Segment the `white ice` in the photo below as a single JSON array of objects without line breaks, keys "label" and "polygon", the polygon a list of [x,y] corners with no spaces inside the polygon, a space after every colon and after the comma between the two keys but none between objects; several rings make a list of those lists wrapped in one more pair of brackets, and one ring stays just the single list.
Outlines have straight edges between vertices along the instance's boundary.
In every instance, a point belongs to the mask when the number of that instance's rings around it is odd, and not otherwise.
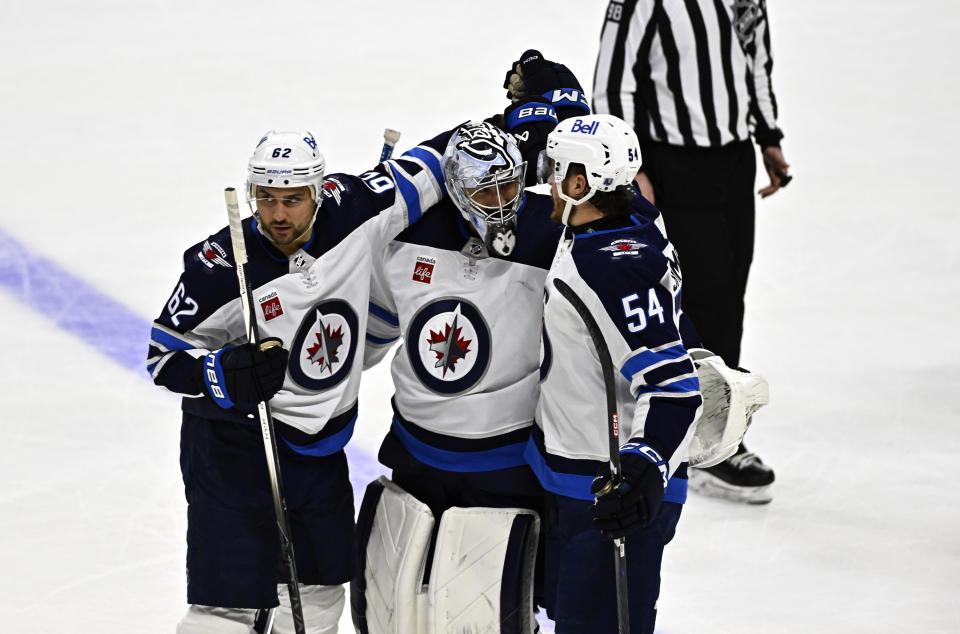
[{"label": "white ice", "polygon": [[[955,209],[960,6],[946,0],[769,2],[784,147],[796,178],[789,188],[758,204],[757,250],[749,289],[743,363],[770,379],[771,401],[750,432],[750,446],[777,470],[775,500],[769,506],[747,507],[691,496],[664,564],[659,633],[960,632],[960,481],[958,477],[960,348],[955,328],[960,310],[960,216]],[[589,87],[605,2],[250,2],[5,0],[0,9],[0,229],[149,320],[159,312],[178,274],[182,249],[226,224],[221,190],[242,183],[246,159],[263,130],[305,128],[314,131],[333,171],[360,172],[375,163],[385,125],[403,130],[401,149],[466,119],[490,115],[504,106],[501,84],[505,67],[529,46],[568,64]],[[0,291],[0,632],[171,632],[184,609],[185,508],[178,466],[178,401],[154,388],[141,373],[122,368],[7,291]],[[389,377],[383,370],[366,376],[354,448],[372,456],[388,420]]]}]

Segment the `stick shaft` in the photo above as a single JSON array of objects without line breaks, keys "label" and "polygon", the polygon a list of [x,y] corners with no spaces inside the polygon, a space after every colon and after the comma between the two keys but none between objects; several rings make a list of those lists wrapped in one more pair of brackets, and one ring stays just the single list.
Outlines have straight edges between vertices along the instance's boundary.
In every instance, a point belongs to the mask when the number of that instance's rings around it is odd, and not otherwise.
[{"label": "stick shaft", "polygon": [[[616,486],[620,479],[620,466],[619,419],[617,411],[615,373],[609,350],[598,323],[582,300],[569,285],[559,278],[554,278],[553,283],[562,296],[571,304],[584,323],[598,355],[603,375],[605,389],[609,446],[609,461],[612,485]],[[614,555],[619,633],[629,634],[629,606],[625,539],[621,537],[614,540]]]},{"label": "stick shaft", "polygon": [[[288,572],[288,586],[295,630],[296,634],[305,634],[302,607],[292,541],[290,537],[289,526],[273,423],[268,402],[261,401],[258,405],[258,412],[281,546],[281,553]],[[251,290],[249,280],[246,273],[247,258],[236,190],[228,187],[225,192],[233,253],[236,265],[244,321],[249,341],[255,345],[260,346],[259,329],[252,309]]]}]

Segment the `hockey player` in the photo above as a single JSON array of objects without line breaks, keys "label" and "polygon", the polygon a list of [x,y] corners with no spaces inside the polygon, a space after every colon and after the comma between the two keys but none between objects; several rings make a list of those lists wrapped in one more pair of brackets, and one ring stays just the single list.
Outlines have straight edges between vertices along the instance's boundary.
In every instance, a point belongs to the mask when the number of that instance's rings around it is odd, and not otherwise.
[{"label": "hockey player", "polygon": [[[381,462],[392,469],[392,483],[427,507],[441,543],[466,523],[475,524],[482,510],[474,507],[533,509],[542,517],[544,492],[523,456],[535,410],[539,379],[539,353],[544,281],[562,229],[550,221],[551,196],[525,192],[525,175],[535,176],[513,138],[520,137],[534,158],[557,119],[590,112],[576,79],[564,66],[546,60],[536,51],[526,51],[516,63],[525,80],[522,91],[515,81],[510,92],[519,99],[502,122],[514,136],[485,121],[461,125],[449,141],[442,162],[447,198],[425,213],[423,220],[399,234],[378,257],[373,280],[367,338],[367,365],[377,362],[400,336],[404,339],[392,361],[394,419],[378,455]],[[435,558],[429,555],[430,531],[426,535],[423,582],[430,583],[430,619],[442,619],[433,600],[445,557],[463,556],[472,571],[457,578],[461,581],[488,563],[469,560],[471,551],[482,550],[492,558],[490,584],[459,585],[449,592],[474,599],[486,592],[490,602],[478,601],[455,620],[397,627],[397,612],[410,606],[384,605],[382,585],[363,603],[363,586],[351,593],[356,623],[368,632],[449,631],[530,631],[530,584],[532,556],[524,561],[524,544],[535,544],[536,531],[527,514],[502,514],[502,548],[494,548],[496,533],[476,537],[492,547],[478,550],[476,543],[464,544],[463,552],[449,552],[438,544]],[[359,516],[361,541],[373,527],[373,505],[381,503],[387,482],[373,484]],[[376,566],[375,549],[360,552]],[[493,606],[492,614],[479,615],[483,605]],[[363,572],[378,584],[377,570]],[[380,539],[369,538],[378,549]]]},{"label": "hockey player", "polygon": [[[612,539],[625,536],[631,632],[654,632],[662,549],[672,539],[686,493],[685,457],[702,401],[696,372],[681,337],[681,277],[675,253],[656,209],[635,195],[632,183],[640,162],[638,139],[628,124],[607,114],[566,119],[548,137],[547,148],[554,221],[565,225],[565,234],[547,277],[544,313],[542,383],[535,424],[525,455],[543,486],[554,494],[557,519],[547,528],[546,561],[546,606],[558,632],[617,632],[617,613]],[[610,450],[604,377],[597,350],[583,320],[561,288],[583,302],[598,323],[614,365],[622,479],[611,483],[607,466]],[[639,205],[648,211],[630,215]]]},{"label": "hockey player", "polygon": [[[250,632],[256,610],[277,606],[280,575],[279,543],[260,430],[254,412],[259,401],[271,400],[307,632],[335,632],[344,602],[343,583],[352,577],[355,510],[343,447],[352,434],[357,415],[357,394],[363,361],[372,255],[438,200],[443,190],[435,177],[449,132],[421,145],[412,157],[386,162],[358,176],[339,174],[324,176],[324,160],[310,132],[269,132],[260,140],[249,162],[247,188],[254,217],[243,222],[253,306],[262,336],[279,339],[283,346],[261,350],[246,342],[229,230],[224,229],[184,251],[184,271],[152,328],[147,366],[155,384],[182,395],[181,464],[188,507],[187,600],[191,604],[177,632]],[[292,632],[289,606],[277,616],[274,632]]]}]

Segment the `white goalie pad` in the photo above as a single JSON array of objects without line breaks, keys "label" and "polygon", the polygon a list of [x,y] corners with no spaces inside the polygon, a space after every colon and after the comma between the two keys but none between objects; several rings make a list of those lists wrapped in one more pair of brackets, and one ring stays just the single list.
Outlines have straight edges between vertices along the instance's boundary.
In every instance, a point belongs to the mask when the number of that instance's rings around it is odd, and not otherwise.
[{"label": "white goalie pad", "polygon": [[536,513],[527,509],[453,508],[446,510],[441,518],[428,586],[424,586],[424,573],[435,519],[428,507],[385,477],[381,477],[368,488],[365,504],[375,502],[366,547],[362,589],[352,584],[351,592],[359,591],[363,596],[362,607],[354,606],[354,624],[360,634],[444,634],[451,632],[528,634],[534,632],[533,581],[539,531],[539,519]]},{"label": "white goalie pad", "polygon": [[769,390],[767,382],[761,375],[729,368],[720,357],[705,349],[690,349],[690,354],[694,361],[700,384],[703,406],[689,449],[689,466],[704,468],[716,465],[734,454],[742,440],[751,422],[753,413],[769,402]]},{"label": "white goalie pad", "polygon": [[428,591],[430,608],[427,632],[438,634],[450,632],[468,632],[472,634],[496,634],[502,632],[525,634],[535,632],[535,618],[533,610],[533,580],[539,530],[539,518],[535,512],[525,509],[502,509],[481,507],[455,508],[446,510],[441,519]]},{"label": "white goalie pad", "polygon": [[364,574],[366,585],[366,620],[370,634],[411,634],[419,631],[418,626],[424,619],[426,600],[421,588],[425,564],[435,518],[428,507],[382,475],[377,481],[383,488],[376,510],[366,550],[366,562]]}]

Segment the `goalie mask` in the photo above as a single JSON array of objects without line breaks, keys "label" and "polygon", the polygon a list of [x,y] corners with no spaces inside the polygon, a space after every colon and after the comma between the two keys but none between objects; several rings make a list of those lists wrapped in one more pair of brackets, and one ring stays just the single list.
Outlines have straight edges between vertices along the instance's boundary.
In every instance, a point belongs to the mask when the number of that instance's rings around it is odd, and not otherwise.
[{"label": "goalie mask", "polygon": [[[288,188],[309,187],[315,206],[313,216],[308,226],[301,236],[311,230],[321,203],[325,169],[325,161],[323,155],[318,151],[315,139],[309,131],[295,132],[279,132],[271,130],[263,135],[248,163],[247,188],[248,203],[254,216],[261,222],[257,206],[257,187]],[[274,239],[265,233],[267,238]]]},{"label": "goalie mask", "polygon": [[461,214],[474,228],[481,237],[488,249],[501,256],[510,256],[516,248],[516,215],[523,201],[524,182],[526,165],[515,142],[504,132],[487,122],[470,122],[460,127],[450,139],[443,158],[444,179],[448,193]]}]

